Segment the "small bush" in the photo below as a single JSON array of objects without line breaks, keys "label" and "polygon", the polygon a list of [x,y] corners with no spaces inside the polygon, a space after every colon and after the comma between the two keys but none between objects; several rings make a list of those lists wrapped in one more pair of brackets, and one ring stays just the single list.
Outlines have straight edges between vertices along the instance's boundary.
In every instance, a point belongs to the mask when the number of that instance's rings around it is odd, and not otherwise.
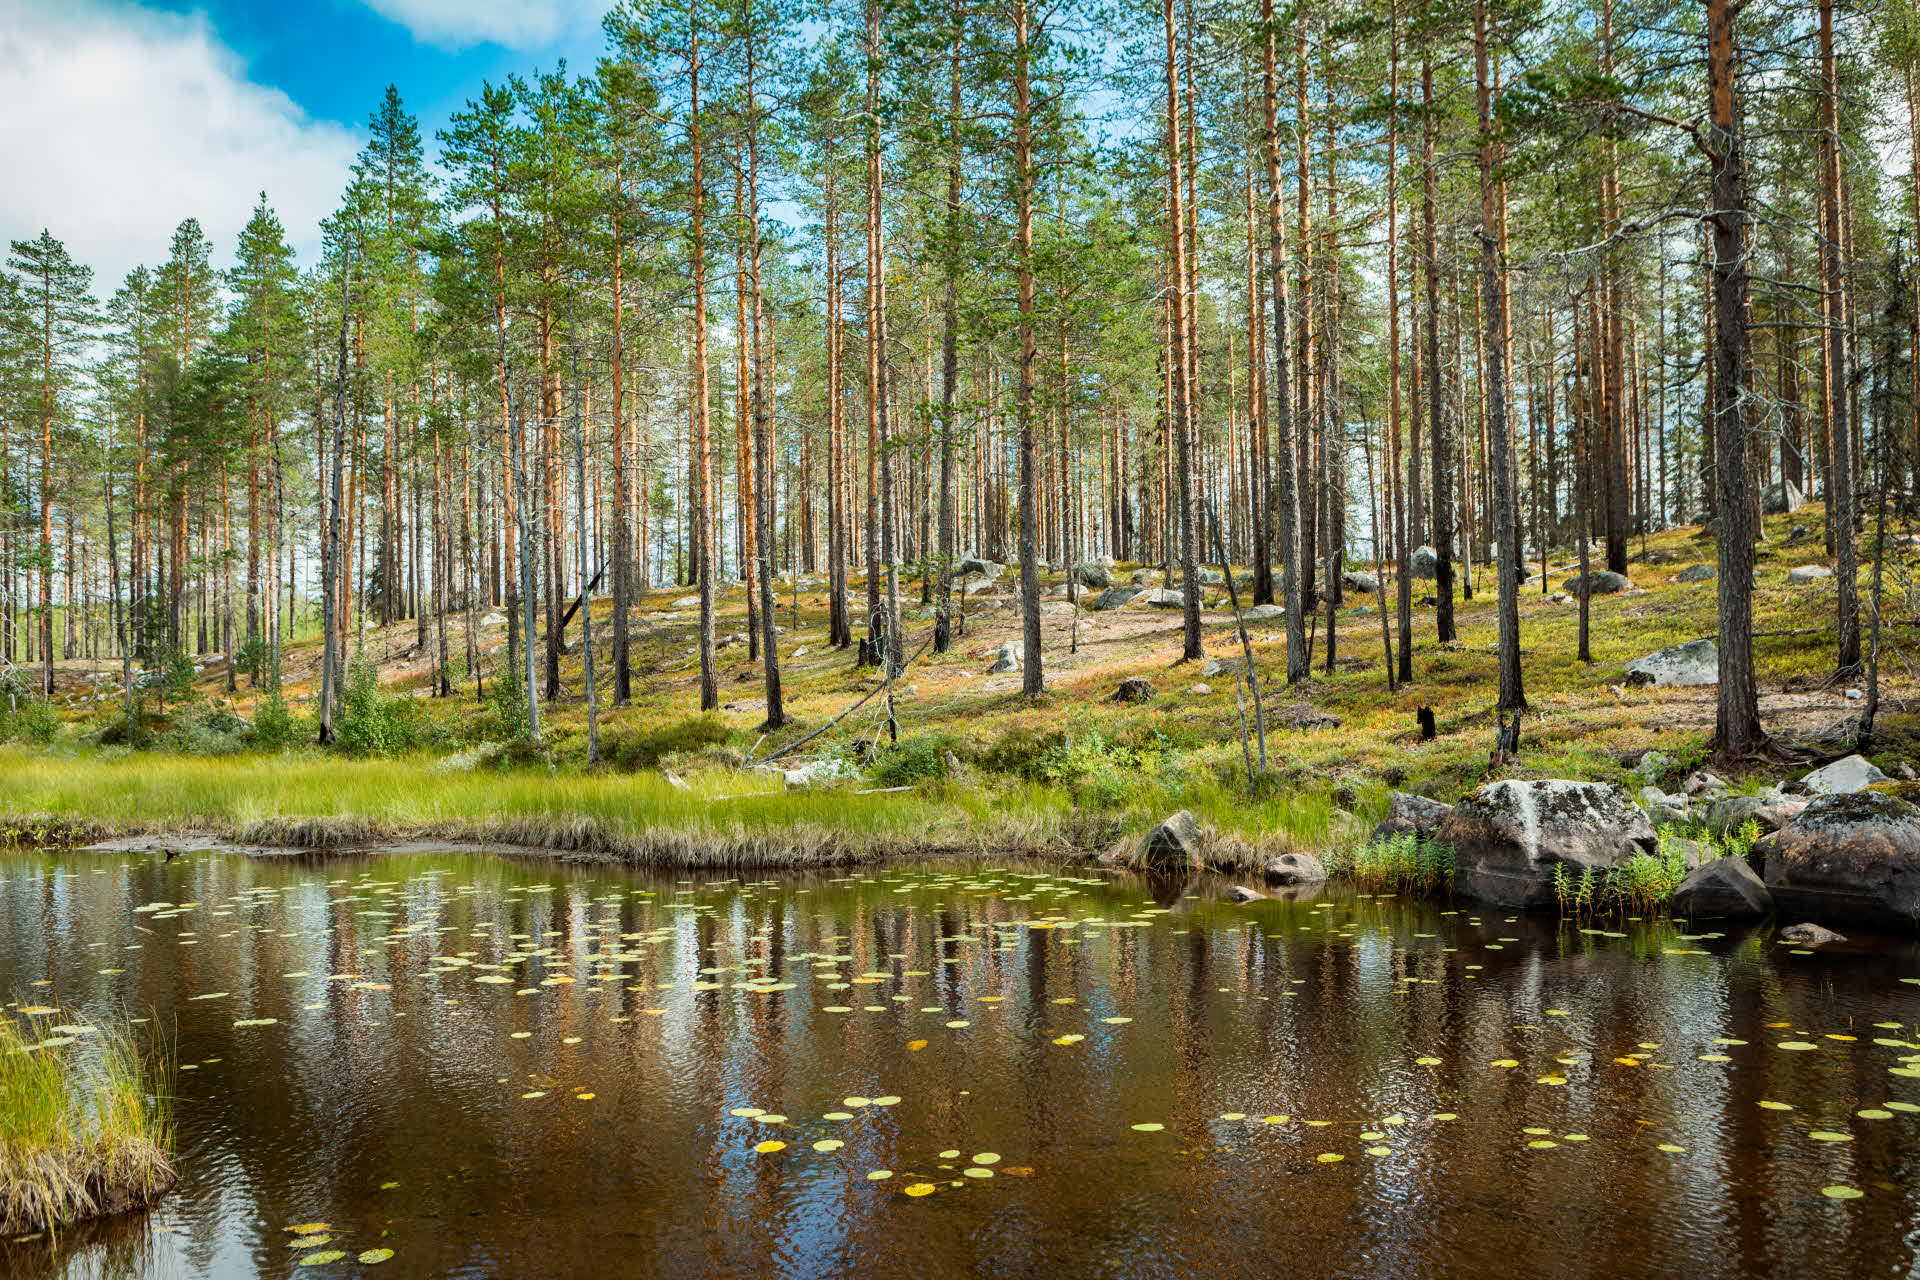
[{"label": "small bush", "polygon": [[519,671],[510,664],[496,675],[488,691],[486,701],[490,723],[483,737],[513,743],[523,743],[531,738],[532,726],[523,683]]},{"label": "small bush", "polygon": [[59,714],[44,697],[28,697],[19,701],[13,713],[6,722],[7,735],[23,741],[43,746],[51,744],[59,734],[62,724]]},{"label": "small bush", "polygon": [[658,768],[667,759],[701,753],[707,749],[724,745],[730,740],[731,733],[718,715],[704,713],[635,733],[607,733],[602,735],[601,754],[604,761],[615,768],[633,770]]},{"label": "small bush", "polygon": [[370,663],[356,661],[350,669],[335,733],[336,746],[345,754],[357,757],[398,755],[415,745],[415,733],[407,709],[400,700],[390,697],[380,687],[376,668]]},{"label": "small bush", "polygon": [[908,786],[947,778],[951,774],[950,759],[957,759],[965,744],[958,734],[936,731],[916,734],[876,752],[868,766],[869,775],[877,786],[889,787]]},{"label": "small bush", "polygon": [[292,747],[308,733],[303,718],[296,719],[288,707],[279,686],[273,685],[256,711],[251,741],[256,749],[268,752],[281,752]]},{"label": "small bush", "polygon": [[154,749],[177,754],[215,756],[236,754],[249,748],[252,731],[243,719],[228,709],[205,707],[192,709],[175,717],[170,727],[153,740]]}]

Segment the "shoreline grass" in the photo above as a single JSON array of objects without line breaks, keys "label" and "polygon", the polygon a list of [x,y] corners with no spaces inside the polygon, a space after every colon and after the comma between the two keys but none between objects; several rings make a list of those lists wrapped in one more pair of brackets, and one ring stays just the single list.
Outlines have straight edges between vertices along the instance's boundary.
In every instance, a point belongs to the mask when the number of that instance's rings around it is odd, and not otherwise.
[{"label": "shoreline grass", "polygon": [[170,1070],[164,1052],[143,1051],[125,1028],[101,1027],[51,1011],[28,1014],[29,1025],[0,1018],[0,1236],[57,1231],[81,1220],[145,1207],[173,1184]]},{"label": "shoreline grass", "polygon": [[1357,821],[1317,791],[1247,800],[1204,777],[1174,788],[1142,779],[1125,794],[1090,803],[1067,788],[1038,782],[982,783],[951,779],[926,780],[907,791],[874,792],[854,787],[786,790],[780,774],[704,769],[678,785],[656,775],[505,770],[450,771],[423,758],[354,761],[318,755],[200,757],[98,752],[39,753],[0,747],[0,844],[75,845],[125,836],[206,834],[241,844],[328,850],[423,839],[501,844],[641,865],[705,867],[844,865],[897,857],[955,853],[1083,855],[1113,850],[1177,809],[1188,808],[1214,832],[1227,862],[1236,865],[1346,837]]}]

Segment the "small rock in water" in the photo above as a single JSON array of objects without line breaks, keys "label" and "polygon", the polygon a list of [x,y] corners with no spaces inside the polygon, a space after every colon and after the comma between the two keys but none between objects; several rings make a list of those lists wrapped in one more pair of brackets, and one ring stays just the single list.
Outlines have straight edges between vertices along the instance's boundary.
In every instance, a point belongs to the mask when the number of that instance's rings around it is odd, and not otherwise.
[{"label": "small rock in water", "polygon": [[1292,885],[1315,884],[1325,881],[1327,877],[1321,859],[1310,853],[1288,853],[1269,860],[1263,867],[1263,876],[1270,885]]},{"label": "small rock in water", "polygon": [[1847,941],[1843,935],[1813,923],[1800,923],[1781,929],[1780,940],[1805,945],[1814,946]]},{"label": "small rock in water", "polygon": [[1772,910],[1772,898],[1765,885],[1742,857],[1726,856],[1701,865],[1687,875],[1676,890],[1672,902],[1673,914],[1684,917],[1705,916],[1736,918],[1761,918]]},{"label": "small rock in water", "polygon": [[1189,810],[1180,810],[1170,816],[1147,834],[1143,847],[1143,863],[1149,870],[1188,870],[1200,866],[1202,836],[1196,820]]},{"label": "small rock in water", "polygon": [[1228,901],[1240,903],[1265,900],[1265,895],[1245,887],[1236,885],[1229,888],[1225,895]]}]

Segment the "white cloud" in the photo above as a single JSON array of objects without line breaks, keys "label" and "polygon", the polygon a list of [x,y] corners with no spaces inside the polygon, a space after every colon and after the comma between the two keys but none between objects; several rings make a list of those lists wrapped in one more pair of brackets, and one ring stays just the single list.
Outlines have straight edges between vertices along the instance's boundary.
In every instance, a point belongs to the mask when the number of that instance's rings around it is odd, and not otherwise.
[{"label": "white cloud", "polygon": [[75,258],[95,268],[95,293],[104,301],[133,265],[163,261],[174,226],[196,216],[215,245],[215,264],[225,265],[259,192],[265,189],[304,262],[312,262],[320,219],[333,210],[359,144],[352,130],[310,118],[284,92],[252,82],[241,59],[222,42],[202,15],[185,16],[83,0],[0,0],[0,138],[8,178],[0,184],[0,239],[29,238],[45,227],[64,240]]},{"label": "white cloud", "polygon": [[372,10],[409,30],[419,42],[457,50],[487,41],[514,49],[540,48],[594,27],[613,0],[362,0]]}]

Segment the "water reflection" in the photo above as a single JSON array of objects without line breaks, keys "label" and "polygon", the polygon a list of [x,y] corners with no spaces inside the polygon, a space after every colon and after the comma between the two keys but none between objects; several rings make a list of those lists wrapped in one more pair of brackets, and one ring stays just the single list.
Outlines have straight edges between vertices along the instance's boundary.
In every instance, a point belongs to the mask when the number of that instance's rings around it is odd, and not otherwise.
[{"label": "water reflection", "polygon": [[249,1276],[293,1271],[292,1224],[325,1223],[346,1272],[360,1249],[393,1248],[392,1274],[483,1276],[642,1275],[1226,1275],[1909,1274],[1915,1260],[1914,1132],[1920,1116],[1914,997],[1920,954],[1903,942],[1799,956],[1754,933],[1696,936],[1651,921],[1574,925],[1331,891],[1232,906],[1214,881],[1149,880],[1057,868],[942,863],[850,876],[729,879],[570,868],[459,853],[341,860],[22,855],[0,865],[0,994],[22,1003],[149,1016],[178,1041],[182,1183],[154,1214],[0,1248],[7,1276]]}]

